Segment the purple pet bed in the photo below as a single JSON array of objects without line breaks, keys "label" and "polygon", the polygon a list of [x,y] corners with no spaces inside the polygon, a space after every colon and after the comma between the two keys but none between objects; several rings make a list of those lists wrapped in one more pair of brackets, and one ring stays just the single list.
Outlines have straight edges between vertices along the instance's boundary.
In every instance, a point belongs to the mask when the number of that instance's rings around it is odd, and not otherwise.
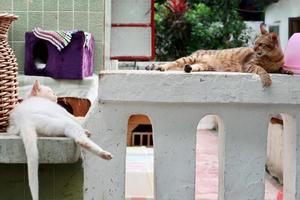
[{"label": "purple pet bed", "polygon": [[[65,48],[60,51],[53,45],[49,42],[38,38],[31,32],[26,32],[25,37],[25,66],[24,71],[25,75],[48,76],[58,79],[82,79],[85,77],[91,76],[93,72],[93,59],[94,41],[93,36],[88,45],[88,47],[84,47],[85,37],[84,32],[80,31],[72,35],[71,41]],[[42,68],[36,65],[37,62],[41,64],[40,66],[45,66]]]}]

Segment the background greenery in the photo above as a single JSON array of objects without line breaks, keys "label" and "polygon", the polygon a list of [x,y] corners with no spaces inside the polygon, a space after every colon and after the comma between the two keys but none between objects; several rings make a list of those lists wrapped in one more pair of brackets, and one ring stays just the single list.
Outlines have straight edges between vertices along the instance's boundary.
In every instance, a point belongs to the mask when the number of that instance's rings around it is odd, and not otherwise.
[{"label": "background greenery", "polygon": [[[211,0],[190,0],[186,1],[186,5],[186,9],[182,9],[182,5],[177,6],[177,10],[170,5],[171,0],[156,0],[155,6],[156,12],[155,16],[156,26],[156,59],[166,61],[175,59],[189,54],[199,49],[220,49],[238,47],[247,45],[249,38],[246,29],[246,25],[240,18],[237,10],[239,2],[237,1]],[[185,1],[183,0],[180,2],[184,3]]]}]

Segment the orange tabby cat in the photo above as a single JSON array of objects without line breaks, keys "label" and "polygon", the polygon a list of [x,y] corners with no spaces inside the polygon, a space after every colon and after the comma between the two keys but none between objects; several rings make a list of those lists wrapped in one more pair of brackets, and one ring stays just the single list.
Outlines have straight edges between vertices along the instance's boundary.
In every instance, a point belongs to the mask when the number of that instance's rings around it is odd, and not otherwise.
[{"label": "orange tabby cat", "polygon": [[160,65],[154,64],[145,68],[148,70],[158,70],[162,71],[171,70],[178,70],[184,68],[184,72],[207,71],[237,72],[257,73],[260,76],[263,86],[270,86],[272,82],[270,75],[267,73],[274,73],[293,74],[292,72],[282,68],[284,63],[284,56],[280,47],[277,35],[274,33],[268,33],[262,23],[260,27],[261,35],[256,40],[253,48],[245,47],[221,50],[198,50],[189,56],[181,58],[173,62]]}]

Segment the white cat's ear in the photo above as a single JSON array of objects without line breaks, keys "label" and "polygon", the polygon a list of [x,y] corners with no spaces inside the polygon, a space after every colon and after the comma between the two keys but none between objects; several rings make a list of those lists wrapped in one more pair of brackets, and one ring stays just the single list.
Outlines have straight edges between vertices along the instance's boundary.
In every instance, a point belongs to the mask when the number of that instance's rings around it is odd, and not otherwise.
[{"label": "white cat's ear", "polygon": [[36,80],[32,88],[31,92],[31,96],[36,96],[38,93],[41,87],[41,86],[38,80]]}]

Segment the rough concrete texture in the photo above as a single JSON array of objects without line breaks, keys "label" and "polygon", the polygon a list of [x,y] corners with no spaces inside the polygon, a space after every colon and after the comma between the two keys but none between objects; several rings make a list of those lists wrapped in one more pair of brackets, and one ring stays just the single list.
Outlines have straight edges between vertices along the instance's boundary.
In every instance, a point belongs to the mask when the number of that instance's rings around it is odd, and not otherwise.
[{"label": "rough concrete texture", "polygon": [[268,123],[272,114],[284,113],[286,123],[291,127],[285,143],[291,142],[284,148],[291,154],[285,158],[285,167],[286,179],[285,192],[289,200],[300,199],[300,178],[299,174],[300,166],[300,136],[300,121],[299,108],[300,101],[299,76],[272,75],[273,85],[269,88],[263,88],[258,75],[235,73],[197,73],[187,74],[180,72],[166,72],[117,71],[100,73],[99,84],[99,99],[88,116],[86,125],[94,134],[92,139],[114,154],[114,159],[110,163],[87,154],[84,164],[84,200],[96,199],[111,200],[124,199],[125,184],[126,131],[129,117],[134,114],[146,114],[150,119],[153,127],[154,139],[155,200],[189,200],[195,198],[195,158],[196,130],[199,120],[209,114],[219,115],[220,140],[219,147],[219,200],[225,200],[264,199],[264,182]]},{"label": "rough concrete texture", "polygon": [[[39,157],[39,163],[72,163],[77,162],[80,157],[80,148],[75,144],[73,139],[68,138],[64,137],[39,137],[38,141]],[[11,135],[0,134],[0,163],[26,163],[26,156],[24,146],[22,140],[19,136]]]},{"label": "rough concrete texture", "polygon": [[[262,87],[259,76],[254,74],[239,73],[205,72],[194,73],[174,72],[169,72],[165,73],[154,71],[150,72],[146,71],[106,71],[101,73],[100,93],[99,93],[101,101],[157,102],[200,103],[200,102],[211,103],[244,103],[275,104],[300,104],[300,88],[298,87],[300,82],[300,76],[290,76],[279,74],[275,74],[271,75],[273,83],[271,87],[267,88]],[[101,87],[104,82],[111,87]]]}]

